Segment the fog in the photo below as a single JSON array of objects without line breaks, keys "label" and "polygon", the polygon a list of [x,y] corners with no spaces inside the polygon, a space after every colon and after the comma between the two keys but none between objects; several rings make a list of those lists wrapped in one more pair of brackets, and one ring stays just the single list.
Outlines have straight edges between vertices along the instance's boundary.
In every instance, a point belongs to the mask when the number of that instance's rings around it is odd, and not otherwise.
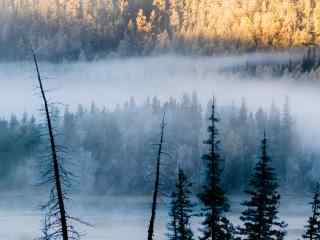
[{"label": "fog", "polygon": [[[110,239],[127,239],[138,240],[146,238],[146,232],[149,215],[150,199],[147,197],[95,197],[93,196],[84,198],[83,196],[74,199],[78,204],[71,207],[72,213],[93,225],[89,227],[81,225],[77,226],[80,232],[83,234],[82,239],[86,240],[89,239],[97,240]],[[38,208],[32,206],[37,204],[38,197],[27,197],[22,194],[6,194],[0,201],[0,221],[2,228],[0,232],[1,239],[18,240],[36,239],[39,235],[39,227],[42,220],[41,213]],[[310,200],[303,198],[296,198],[292,202],[292,196],[285,196],[282,200],[288,203],[282,206],[280,210],[281,218],[289,223],[287,239],[297,239],[302,233],[302,226],[311,210],[304,204]],[[168,205],[162,197],[156,223],[156,239],[165,240],[166,226],[168,219]],[[239,216],[241,209],[239,208],[240,202],[244,200],[238,196],[231,196],[232,200],[230,219],[236,224],[240,224]],[[199,236],[199,218],[195,217],[193,223],[196,236]],[[8,205],[9,200],[12,204]]]},{"label": "fog", "polygon": [[[270,77],[267,73],[259,79],[235,74],[223,73],[219,70],[239,64],[244,64],[248,61],[253,62],[283,62],[294,57],[288,54],[255,54],[231,57],[190,57],[168,56],[141,58],[113,59],[94,62],[89,62],[52,64],[43,62],[39,64],[52,102],[64,104],[74,110],[80,103],[89,106],[93,101],[99,106],[106,106],[112,108],[127,101],[130,97],[134,97],[138,103],[144,101],[147,96],[156,96],[163,100],[167,100],[170,96],[179,97],[184,93],[197,92],[201,103],[206,104],[213,94],[217,97],[218,104],[222,105],[234,102],[239,104],[244,96],[249,107],[253,109],[260,107],[268,109],[273,101],[280,106],[284,103],[286,97],[290,98],[291,108],[299,127],[303,129],[306,142],[309,138],[313,143],[320,136],[320,132],[316,130],[320,117],[320,112],[316,110],[320,99],[319,92],[320,85],[311,81],[307,81],[308,77],[301,79],[295,79],[288,77]],[[0,96],[0,111],[2,116],[9,116],[12,112],[19,114],[26,110],[37,115],[40,101],[37,88],[33,63],[28,62],[21,62],[17,63],[0,63],[0,79],[1,83]],[[306,126],[312,131],[307,131]]]},{"label": "fog", "polygon": [[[272,101],[281,106],[285,101],[286,96],[290,98],[291,109],[304,140],[303,144],[317,148],[320,143],[320,129],[317,125],[320,121],[320,113],[318,105],[320,101],[319,84],[288,77],[274,78],[265,74],[263,78],[245,77],[239,74],[222,73],[221,69],[249,61],[285,61],[290,57],[286,55],[268,55],[257,54],[241,56],[208,58],[169,56],[141,58],[113,59],[94,62],[84,62],[53,64],[44,62],[40,62],[40,68],[52,102],[58,102],[75,110],[80,103],[88,107],[93,101],[99,106],[106,106],[113,109],[117,104],[122,104],[133,96],[139,104],[148,97],[156,96],[163,100],[168,100],[171,96],[179,97],[186,93],[197,92],[201,103],[205,106],[210,98],[215,95],[219,105],[229,104],[233,102],[240,104],[242,98],[246,99],[248,106],[252,110],[262,107],[269,109]],[[146,223],[149,216],[149,198],[121,198],[121,201],[108,197],[99,198],[90,197],[80,200],[83,202],[72,210],[96,227],[83,230],[88,234],[82,239],[91,239],[95,240],[116,238],[121,239],[141,239],[145,237]],[[0,116],[8,117],[12,113],[19,115],[25,111],[38,115],[41,101],[38,95],[34,67],[31,62],[0,63]],[[26,203],[23,193],[20,197],[9,195],[1,200],[1,211],[0,220],[2,227],[0,238],[16,240],[25,239],[32,239],[38,236],[41,218],[38,209],[39,200],[31,197]],[[294,203],[282,207],[281,214],[289,223],[289,239],[300,235],[304,224],[308,209],[305,204],[301,205],[310,201],[303,199],[295,199]],[[167,205],[162,205],[158,220],[157,229],[158,239],[164,239],[167,215]],[[234,200],[233,205],[232,219],[236,220],[240,212],[239,205],[240,200]],[[17,225],[21,226],[18,231],[12,231],[12,226]],[[17,199],[13,204],[11,199]],[[289,195],[285,199],[292,199]]]}]

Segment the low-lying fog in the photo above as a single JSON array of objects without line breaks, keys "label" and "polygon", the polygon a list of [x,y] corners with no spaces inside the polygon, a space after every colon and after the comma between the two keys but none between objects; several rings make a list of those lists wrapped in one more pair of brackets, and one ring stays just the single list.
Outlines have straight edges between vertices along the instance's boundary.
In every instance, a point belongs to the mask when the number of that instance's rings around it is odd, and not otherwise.
[{"label": "low-lying fog", "polygon": [[[243,78],[236,75],[219,73],[219,69],[239,62],[245,62],[250,56],[227,58],[199,58],[167,56],[163,57],[137,58],[108,60],[91,63],[70,63],[58,64],[40,63],[40,67],[47,89],[52,90],[49,94],[53,102],[60,102],[75,109],[79,103],[89,105],[93,101],[99,106],[113,107],[117,104],[122,104],[132,96],[139,102],[144,101],[147,96],[156,96],[163,100],[167,100],[170,96],[179,97],[184,93],[189,93],[196,91],[202,103],[206,104],[213,93],[217,98],[219,105],[229,104],[234,100],[238,105],[244,96],[249,107],[255,109],[259,107],[269,108],[273,100],[279,105],[284,103],[286,96],[290,97],[291,109],[294,116],[305,135],[305,144],[312,142],[316,144],[320,137],[319,85],[302,82],[285,77],[278,79],[265,77],[264,79]],[[116,238],[137,240],[145,238],[146,232],[146,225],[149,215],[150,198],[121,198],[121,201],[108,197],[98,199],[90,198],[85,200],[88,204],[85,209],[78,205],[74,212],[85,220],[93,224],[96,228],[86,228],[87,235],[82,239],[91,239],[95,240]],[[18,63],[0,63],[0,116],[8,116],[12,113],[21,114],[24,110],[36,114],[41,102],[38,96],[37,84],[33,64],[28,62]],[[0,199],[0,239],[10,239],[14,240],[33,239],[39,236],[40,220],[40,213],[36,210],[39,203],[36,199],[31,198],[26,202],[24,196],[10,196]],[[301,235],[302,228],[309,213],[309,208],[305,205],[309,200],[295,199],[294,206],[286,204],[281,208],[281,215],[289,224],[289,240]],[[164,239],[167,215],[167,209],[163,205],[159,215],[157,226],[158,239]],[[238,218],[240,200],[235,200],[232,216],[234,220]],[[282,56],[267,56],[278,61],[286,58]],[[252,57],[258,60],[265,56],[256,55]],[[23,206],[20,201],[24,200]]]},{"label": "low-lying fog", "polygon": [[[150,211],[150,197],[107,197],[88,197],[84,200],[83,196],[80,201],[76,198],[77,203],[76,207],[71,208],[73,214],[92,225],[92,227],[81,225],[76,227],[83,235],[82,239],[87,240],[124,239],[137,240],[146,239],[146,232]],[[13,240],[25,240],[36,239],[39,235],[42,218],[40,211],[36,207],[38,203],[36,197],[29,197],[27,202],[25,195],[18,194],[6,195],[0,199],[0,222],[1,226],[0,239]],[[311,211],[305,204],[310,199],[295,199],[295,201],[287,201],[290,196],[286,196],[283,200],[287,203],[282,205],[280,210],[281,218],[289,224],[288,229],[288,236],[285,238],[291,240],[299,238],[303,231],[302,227]],[[166,240],[166,226],[168,222],[168,204],[163,200],[160,204],[156,222],[156,239],[162,240]],[[239,224],[239,215],[241,211],[239,207],[241,201],[244,201],[240,197],[232,196],[232,205],[230,218],[235,224]],[[194,229],[197,236],[199,235],[198,226],[199,219],[194,218]],[[10,206],[7,202],[11,202]]]},{"label": "low-lying fog", "polygon": [[[305,81],[294,80],[289,77],[273,78],[266,76],[262,79],[258,79],[220,73],[220,69],[253,60],[260,61],[264,60],[277,62],[286,60],[289,56],[283,55],[262,55],[256,54],[234,57],[200,58],[169,56],[141,58],[118,59],[87,63],[68,63],[58,64],[40,63],[40,68],[52,101],[65,104],[74,109],[80,103],[88,106],[93,101],[99,106],[113,107],[118,104],[122,104],[131,97],[135,98],[138,103],[145,100],[147,96],[156,96],[163,100],[167,100],[170,96],[179,97],[184,93],[197,92],[200,100],[204,105],[214,93],[220,105],[229,104],[233,101],[240,105],[241,98],[245,98],[249,107],[254,108],[263,107],[268,109],[273,101],[280,107],[284,102],[287,95],[290,99],[291,108],[298,125],[302,128],[307,141],[315,142],[320,133],[317,129],[320,121],[320,111],[318,111],[318,105],[320,98],[319,91],[320,85],[315,83],[311,85]],[[0,64],[0,114],[7,116],[13,112],[19,114],[23,111],[37,113],[40,101],[38,94],[36,78],[33,64],[28,62]]]}]

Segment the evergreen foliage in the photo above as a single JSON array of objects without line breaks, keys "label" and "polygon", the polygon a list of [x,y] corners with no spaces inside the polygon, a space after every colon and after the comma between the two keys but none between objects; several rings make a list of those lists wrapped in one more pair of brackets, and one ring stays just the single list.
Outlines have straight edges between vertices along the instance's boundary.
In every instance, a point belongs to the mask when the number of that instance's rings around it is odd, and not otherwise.
[{"label": "evergreen foliage", "polygon": [[267,152],[267,140],[265,135],[261,147],[261,155],[260,159],[256,165],[254,172],[249,183],[249,190],[246,191],[250,198],[249,200],[244,202],[243,204],[246,208],[242,213],[240,218],[243,223],[243,227],[240,229],[240,233],[246,240],[272,240],[276,239],[278,240],[283,239],[286,234],[286,225],[283,221],[279,221],[278,214],[278,210],[280,202],[280,195],[277,190],[278,186],[276,175],[273,168],[271,166],[271,160]]},{"label": "evergreen foliage", "polygon": [[217,119],[215,101],[213,98],[211,114],[209,119],[210,121],[210,126],[208,127],[209,139],[204,142],[208,147],[209,149],[208,153],[203,155],[203,159],[206,165],[206,175],[205,182],[202,188],[202,192],[199,194],[199,198],[204,207],[203,206],[202,213],[205,218],[202,224],[202,231],[203,235],[200,239],[207,240],[205,239],[220,240],[232,239],[231,225],[225,216],[225,214],[229,209],[228,201],[224,191],[221,186],[222,158],[219,152],[219,148],[218,131],[216,125],[219,120]]},{"label": "evergreen foliage", "polygon": [[312,216],[308,219],[308,223],[305,227],[305,232],[302,237],[303,237],[303,239],[313,240],[317,240],[320,239],[320,187],[318,183],[316,186],[316,188],[313,197],[313,199],[311,203],[310,204],[312,207]]},{"label": "evergreen foliage", "polygon": [[168,236],[170,240],[193,240],[194,238],[193,233],[191,229],[191,219],[193,212],[193,205],[191,201],[191,184],[188,180],[187,177],[182,169],[179,169],[178,174],[176,185],[175,189],[171,196],[171,207],[170,216],[171,220],[168,226],[169,233]]}]

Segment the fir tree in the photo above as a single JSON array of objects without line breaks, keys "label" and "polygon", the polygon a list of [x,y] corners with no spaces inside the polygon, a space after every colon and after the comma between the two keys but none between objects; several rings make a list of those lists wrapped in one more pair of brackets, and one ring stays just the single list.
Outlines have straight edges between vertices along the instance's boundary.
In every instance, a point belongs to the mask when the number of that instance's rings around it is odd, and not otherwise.
[{"label": "fir tree", "polygon": [[170,240],[190,240],[194,239],[193,237],[193,233],[190,227],[190,221],[192,214],[192,205],[190,197],[191,193],[190,188],[191,188],[191,184],[188,180],[183,170],[179,169],[177,181],[175,190],[170,197],[172,198],[171,205],[171,211],[170,213],[171,221],[168,227],[169,232],[168,236]]},{"label": "fir tree", "polygon": [[316,189],[314,193],[313,200],[310,204],[312,207],[312,216],[308,219],[308,223],[305,227],[305,232],[302,237],[303,237],[303,239],[313,240],[320,239],[320,189],[319,182],[316,187]]},{"label": "fir tree", "polygon": [[232,239],[231,225],[224,215],[224,213],[228,211],[229,207],[227,197],[226,199],[225,193],[221,186],[220,180],[222,171],[221,165],[222,159],[219,153],[219,148],[218,131],[215,124],[219,121],[216,115],[215,105],[215,101],[213,98],[212,110],[210,118],[211,124],[208,128],[209,135],[209,139],[203,143],[209,146],[209,152],[203,155],[203,159],[205,160],[207,167],[206,175],[206,179],[205,183],[202,188],[202,191],[199,195],[200,200],[204,206],[202,210],[202,214],[204,215],[205,219],[202,224],[203,226],[202,228],[203,236],[200,238],[204,240],[206,239],[219,240]]},{"label": "fir tree", "polygon": [[244,236],[244,239],[253,240],[266,240],[283,239],[286,234],[286,224],[278,219],[278,209],[280,201],[280,195],[277,191],[278,185],[276,176],[274,170],[271,166],[271,160],[267,153],[267,140],[265,134],[261,148],[262,152],[261,157],[255,168],[255,172],[252,177],[249,183],[250,189],[245,192],[250,195],[250,200],[244,202],[243,204],[246,208],[242,213],[241,219],[243,223],[243,227],[240,230],[240,234]]}]

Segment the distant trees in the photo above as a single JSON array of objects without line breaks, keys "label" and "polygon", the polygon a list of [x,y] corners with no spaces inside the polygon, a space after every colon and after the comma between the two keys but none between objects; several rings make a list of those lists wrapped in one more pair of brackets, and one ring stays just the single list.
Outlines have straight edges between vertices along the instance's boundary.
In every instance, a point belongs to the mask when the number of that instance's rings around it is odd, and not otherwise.
[{"label": "distant trees", "polygon": [[209,136],[208,140],[204,142],[208,147],[208,153],[203,155],[203,159],[206,165],[206,176],[202,191],[199,195],[199,199],[203,205],[202,214],[204,215],[205,219],[202,224],[202,229],[203,235],[201,239],[223,240],[232,239],[232,227],[225,215],[229,208],[229,204],[221,185],[222,158],[219,151],[219,147],[218,132],[216,124],[219,121],[216,114],[215,100],[213,98],[212,111],[209,119],[210,123],[208,130]]},{"label": "distant trees", "polygon": [[302,237],[303,237],[303,239],[311,240],[315,240],[320,238],[320,187],[318,183],[316,186],[312,201],[310,204],[312,207],[312,216],[308,219],[308,223],[305,227],[305,232]]},{"label": "distant trees", "polygon": [[221,0],[212,2],[207,0],[176,0],[164,1],[156,0],[151,3],[142,3],[138,1],[118,0],[94,0],[84,1],[62,0],[37,1],[29,0],[22,1],[18,0],[7,1],[3,0],[0,6],[1,15],[0,38],[0,48],[3,58],[14,60],[23,59],[27,50],[25,44],[26,40],[31,41],[42,57],[54,61],[84,59],[90,60],[111,54],[132,55],[144,55],[174,51],[180,53],[208,55],[224,52],[239,52],[270,48],[281,49],[311,45],[316,46],[320,44],[319,20],[320,16],[320,5],[319,1],[301,0],[290,0],[286,1],[272,0],[254,0],[249,3],[245,0]]},{"label": "distant trees", "polygon": [[191,201],[191,188],[192,184],[189,182],[187,177],[182,169],[179,169],[178,172],[175,189],[171,195],[171,199],[170,222],[168,225],[168,229],[169,231],[168,236],[170,240],[193,240],[194,238],[193,233],[191,229],[191,219],[193,212],[193,205]]},{"label": "distant trees", "polygon": [[3,161],[2,162],[2,167],[0,170],[0,178],[3,183],[7,186],[12,186],[19,185],[21,188],[21,184],[26,183],[27,171],[21,172],[18,177],[13,175],[21,168],[32,165],[32,158],[35,156],[37,148],[41,143],[39,125],[36,121],[35,117],[24,113],[21,118],[14,115],[6,119],[1,116],[0,123],[0,157]]},{"label": "distant trees", "polygon": [[[203,107],[195,93],[185,94],[180,98],[171,98],[166,101],[161,101],[156,97],[146,99],[143,103],[139,104],[133,99],[124,103],[113,109],[109,109],[93,104],[91,108],[79,105],[78,109],[59,110],[53,109],[54,122],[59,130],[59,141],[70,150],[67,157],[78,162],[77,174],[80,178],[83,189],[92,190],[99,194],[112,193],[144,193],[149,192],[153,189],[154,185],[149,176],[150,171],[139,171],[139,169],[150,169],[150,160],[154,156],[144,146],[154,141],[154,137],[157,133],[157,119],[161,118],[162,111],[166,110],[166,117],[168,122],[166,140],[174,145],[171,153],[173,158],[180,162],[182,167],[197,191],[201,188],[204,176],[205,162],[198,160],[205,148],[200,141],[205,137],[205,126],[209,125],[207,119],[211,114],[211,103],[208,109]],[[269,153],[272,157],[272,166],[276,169],[281,187],[303,190],[303,186],[313,185],[313,173],[319,168],[316,160],[320,155],[316,152],[311,152],[306,148],[302,149],[300,144],[301,138],[289,106],[289,114],[291,121],[289,134],[293,137],[288,138],[284,122],[284,109],[275,104],[268,109],[251,110],[243,103],[226,104],[218,107],[219,115],[223,120],[219,124],[220,137],[221,142],[220,153],[224,158],[221,182],[227,192],[239,192],[244,189],[256,161],[256,154],[259,144],[257,140],[263,133],[265,127],[270,134],[269,143]],[[32,168],[35,160],[39,159],[38,148],[42,148],[46,143],[40,138],[43,123],[31,116],[20,114],[16,116],[0,119],[0,157],[3,163],[0,172],[1,183],[20,184],[27,184],[24,180],[26,175],[33,171],[22,171],[18,178],[12,179],[15,173],[23,168]],[[167,171],[163,171],[163,177],[173,176],[176,166],[176,161],[165,161]],[[168,189],[172,187],[170,182],[163,182],[163,188]],[[286,160],[280,156],[286,156]]]},{"label": "distant trees", "polygon": [[285,102],[283,109],[282,118],[282,120],[280,126],[281,130],[279,131],[282,133],[280,137],[281,138],[279,144],[280,142],[281,147],[280,154],[280,159],[282,163],[279,169],[280,175],[285,177],[288,176],[288,163],[290,159],[292,156],[294,150],[293,148],[294,134],[293,127],[294,123],[292,118],[291,113],[289,98],[287,96]]},{"label": "distant trees", "polygon": [[246,191],[250,198],[249,200],[244,202],[243,204],[246,208],[242,213],[241,219],[243,223],[243,227],[240,228],[240,234],[246,239],[254,240],[279,239],[283,239],[286,234],[286,224],[278,219],[278,210],[280,202],[280,195],[277,190],[278,186],[276,175],[273,168],[271,166],[271,160],[267,151],[267,140],[265,135],[261,147],[261,156],[259,161],[256,165],[254,172],[249,183],[249,190]]}]

